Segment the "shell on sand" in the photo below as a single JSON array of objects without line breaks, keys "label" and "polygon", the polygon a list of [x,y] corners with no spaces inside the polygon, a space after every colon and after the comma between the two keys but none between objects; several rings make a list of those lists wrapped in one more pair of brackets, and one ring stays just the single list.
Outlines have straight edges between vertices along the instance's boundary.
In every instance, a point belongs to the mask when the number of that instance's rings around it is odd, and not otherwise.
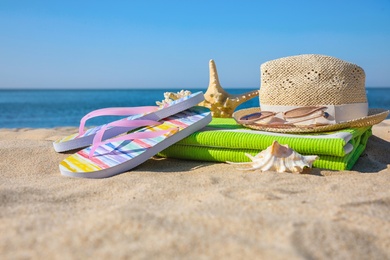
[{"label": "shell on sand", "polygon": [[320,157],[313,155],[305,156],[298,153],[286,145],[281,145],[275,140],[272,145],[255,156],[249,154],[245,154],[253,161],[246,163],[231,163],[234,164],[244,164],[252,166],[249,170],[269,171],[284,172],[301,173],[305,167],[311,168],[314,161]]},{"label": "shell on sand", "polygon": [[207,90],[205,94],[205,101],[204,101],[198,105],[204,106],[210,109],[213,117],[228,118],[232,117],[232,115],[237,106],[238,106],[244,102],[258,96],[258,89],[250,92],[235,95],[227,93],[222,87],[219,81],[218,75],[215,63],[212,59],[209,63],[210,78],[209,85]]}]

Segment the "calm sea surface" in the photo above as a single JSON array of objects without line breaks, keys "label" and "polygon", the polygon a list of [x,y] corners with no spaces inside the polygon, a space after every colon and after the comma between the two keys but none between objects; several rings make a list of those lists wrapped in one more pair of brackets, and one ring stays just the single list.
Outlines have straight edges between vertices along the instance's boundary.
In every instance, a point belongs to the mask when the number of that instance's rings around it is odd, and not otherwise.
[{"label": "calm sea surface", "polygon": [[[150,106],[163,99],[163,93],[167,91],[177,92],[177,89],[167,90],[158,89],[154,90],[147,90],[0,90],[0,128],[44,128],[62,126],[78,126],[81,117],[93,110],[108,107]],[[390,88],[366,88],[370,108],[385,108],[390,110]],[[119,118],[115,117],[103,117],[89,120],[87,124],[92,125],[100,124]],[[257,97],[239,106],[239,109],[243,108],[259,106],[259,101]],[[243,93],[254,89],[227,89],[229,93],[236,94]],[[202,90],[190,89],[194,92]]]}]

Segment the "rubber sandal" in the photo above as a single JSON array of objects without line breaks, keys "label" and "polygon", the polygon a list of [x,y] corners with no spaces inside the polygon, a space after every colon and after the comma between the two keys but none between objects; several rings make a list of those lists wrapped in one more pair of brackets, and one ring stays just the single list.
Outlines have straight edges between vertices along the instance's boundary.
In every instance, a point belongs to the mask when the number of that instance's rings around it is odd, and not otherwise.
[{"label": "rubber sandal", "polygon": [[79,132],[53,142],[53,145],[56,152],[62,152],[86,147],[92,144],[94,137],[102,128],[106,127],[102,140],[105,140],[129,131],[143,125],[129,126],[125,127],[119,126],[113,126],[116,124],[112,124],[107,128],[108,124],[95,127],[85,130],[85,122],[89,119],[100,116],[114,115],[119,116],[128,116],[127,118],[121,119],[113,122],[124,120],[130,121],[135,120],[150,120],[157,121],[195,106],[204,100],[204,96],[202,92],[197,92],[174,101],[162,107],[154,106],[119,108],[106,108],[93,111],[82,118],[80,122]]},{"label": "rubber sandal", "polygon": [[145,127],[137,130],[129,134],[111,139],[96,142],[91,146],[84,149],[68,157],[60,163],[60,171],[63,175],[72,177],[93,178],[104,178],[116,175],[132,169],[168,147],[184,138],[208,125],[212,120],[210,110],[204,107],[197,106],[160,120],[159,125]]}]

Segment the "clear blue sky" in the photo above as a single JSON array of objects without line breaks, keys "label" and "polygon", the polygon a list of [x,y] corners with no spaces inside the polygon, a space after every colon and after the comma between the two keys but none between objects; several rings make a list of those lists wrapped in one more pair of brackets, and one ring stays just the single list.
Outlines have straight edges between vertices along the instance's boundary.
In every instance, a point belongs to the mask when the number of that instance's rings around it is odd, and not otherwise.
[{"label": "clear blue sky", "polygon": [[297,0],[293,1],[251,1],[247,0],[235,1],[190,0],[174,1],[81,1],[68,0],[64,1],[0,0],[0,88],[180,88],[206,88],[208,84],[208,63],[211,58],[216,62],[222,86],[226,88],[258,88],[260,83],[260,65],[266,61],[286,56],[308,53],[315,53],[333,56],[358,64],[366,71],[366,86],[390,86],[390,0],[352,1],[346,0],[306,1]]}]

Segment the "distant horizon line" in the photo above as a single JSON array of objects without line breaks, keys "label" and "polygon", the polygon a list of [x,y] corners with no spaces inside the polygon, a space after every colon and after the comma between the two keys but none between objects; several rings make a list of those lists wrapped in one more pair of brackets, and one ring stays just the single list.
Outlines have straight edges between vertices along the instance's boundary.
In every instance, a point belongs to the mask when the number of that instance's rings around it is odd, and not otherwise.
[{"label": "distant horizon line", "polygon": [[[27,91],[28,90],[32,90],[30,91],[37,90],[54,90],[52,91],[59,90],[74,90],[78,91],[79,90],[92,90],[90,91],[97,90],[162,90],[165,88],[144,88],[146,87],[140,88],[126,88],[120,87],[122,88],[0,88],[0,91],[19,90]],[[185,88],[187,89],[171,87],[173,88],[166,88],[164,89],[173,90],[201,90],[205,90],[208,88]],[[366,86],[366,89],[381,89],[390,88],[390,86]],[[223,89],[247,89],[252,90],[256,88],[244,87],[235,88],[233,87],[227,87]]]}]

